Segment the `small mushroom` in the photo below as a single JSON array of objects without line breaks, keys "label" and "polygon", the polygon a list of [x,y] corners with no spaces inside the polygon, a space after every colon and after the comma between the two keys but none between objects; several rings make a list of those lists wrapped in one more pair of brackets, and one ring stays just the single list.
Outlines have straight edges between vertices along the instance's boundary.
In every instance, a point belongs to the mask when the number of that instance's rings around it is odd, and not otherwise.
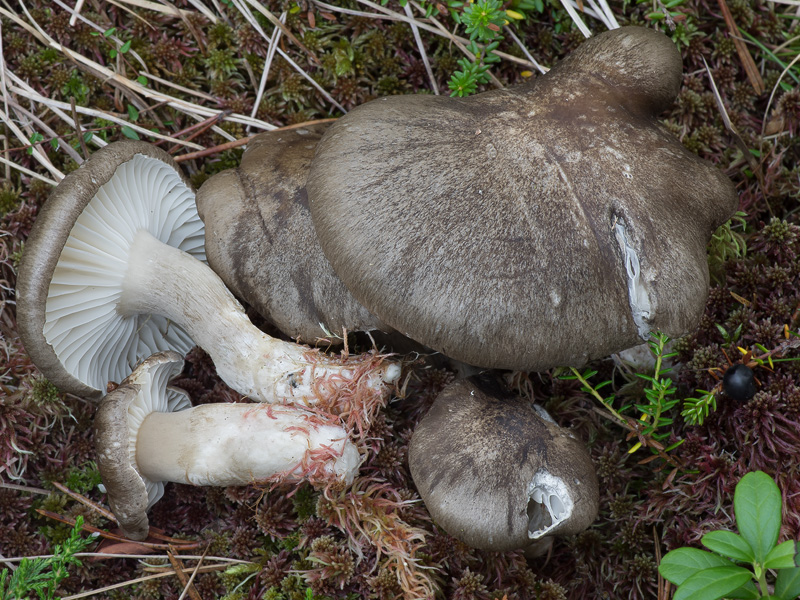
[{"label": "small mushroom", "polygon": [[674,102],[682,80],[680,53],[664,34],[644,28],[626,27],[596,35],[545,74],[517,87],[487,92],[463,99],[422,95],[386,97],[364,104],[334,123],[319,142],[307,182],[309,203],[320,244],[331,265],[359,302],[383,321],[405,335],[452,358],[480,367],[539,371],[558,365],[576,365],[640,344],[655,329],[675,338],[693,329],[703,314],[709,280],[705,245],[716,228],[730,218],[739,201],[733,185],[721,171],[684,148],[680,141],[658,123],[657,116]]},{"label": "small mushroom", "polygon": [[546,413],[531,402],[509,394],[487,379],[473,377],[454,382],[444,389],[414,431],[409,448],[409,464],[413,480],[434,521],[450,534],[472,547],[500,551],[528,548],[550,536],[575,534],[588,527],[597,516],[599,503],[598,483],[592,461],[584,445],[567,430],[558,427]]},{"label": "small mushroom", "polygon": [[168,387],[168,381],[182,370],[182,357],[171,350],[147,357],[121,385],[104,397],[97,411],[94,423],[97,464],[108,495],[108,502],[124,534],[134,540],[146,539],[148,531],[147,511],[163,496],[165,481],[204,486],[227,486],[297,481],[304,478],[318,485],[338,481],[351,482],[360,464],[359,453],[340,426],[322,421],[318,415],[302,408],[261,404],[233,403],[204,404],[193,408],[182,391]]},{"label": "small mushroom", "polygon": [[205,224],[206,253],[210,265],[230,289],[286,335],[311,343],[318,339],[335,340],[329,333],[340,334],[344,331],[390,331],[388,327],[357,302],[335,273],[320,248],[309,212],[305,183],[314,149],[329,123],[318,123],[294,129],[261,133],[249,141],[238,168],[226,170],[211,177],[198,190],[196,201],[199,213]]},{"label": "small mushroom", "polygon": [[272,338],[254,326],[219,277],[208,266],[180,248],[203,258],[203,227],[196,211],[192,189],[168,154],[148,143],[127,141],[112,144],[97,152],[57,186],[34,225],[23,254],[17,286],[18,314],[21,339],[34,362],[58,387],[82,396],[96,397],[104,393],[108,380],[121,381],[141,359],[156,351],[174,349],[182,352],[197,343],[211,355],[221,379],[239,392],[259,400],[316,402],[322,394],[330,399],[341,393],[387,394],[386,384],[399,377],[399,367],[371,354],[338,360],[305,347]]}]

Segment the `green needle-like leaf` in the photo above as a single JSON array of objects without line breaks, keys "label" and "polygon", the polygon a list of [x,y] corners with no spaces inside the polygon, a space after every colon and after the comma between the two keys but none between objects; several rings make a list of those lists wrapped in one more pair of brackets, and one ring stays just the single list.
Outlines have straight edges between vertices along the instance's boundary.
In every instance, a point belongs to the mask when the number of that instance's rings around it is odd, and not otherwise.
[{"label": "green needle-like leaf", "polygon": [[662,577],[676,585],[680,585],[690,577],[699,572],[710,568],[735,566],[729,560],[706,551],[693,548],[678,548],[666,554],[662,559],[658,569]]},{"label": "green needle-like leaf", "polygon": [[696,573],[684,581],[678,588],[672,600],[718,600],[741,587],[751,580],[753,574],[749,570],[735,566],[722,566],[703,570]]},{"label": "green needle-like leaf", "polygon": [[781,494],[776,484],[767,474],[759,471],[746,474],[736,486],[734,497],[734,508],[737,525],[742,536],[753,549],[756,561],[763,563],[767,555],[777,542],[781,523]]},{"label": "green needle-like leaf", "polygon": [[713,531],[703,536],[701,543],[707,548],[717,553],[735,560],[750,563],[754,562],[754,553],[752,548],[744,538],[737,534],[729,531]]},{"label": "green needle-like leaf", "polygon": [[796,559],[798,551],[798,543],[792,540],[788,540],[778,545],[770,551],[765,560],[764,567],[768,569],[779,569],[792,568],[800,565],[796,564]]},{"label": "green needle-like leaf", "polygon": [[783,600],[793,600],[800,597],[800,567],[796,567],[792,569],[779,569],[775,585],[775,595]]}]

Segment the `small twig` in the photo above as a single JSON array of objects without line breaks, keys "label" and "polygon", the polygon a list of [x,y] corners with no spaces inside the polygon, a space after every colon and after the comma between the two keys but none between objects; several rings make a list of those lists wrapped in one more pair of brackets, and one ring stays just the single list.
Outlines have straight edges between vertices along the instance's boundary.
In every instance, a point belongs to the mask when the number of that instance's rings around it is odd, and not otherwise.
[{"label": "small twig", "polygon": [[169,560],[172,565],[178,579],[183,587],[183,591],[180,597],[182,599],[187,592],[192,599],[193,600],[202,600],[197,592],[196,588],[192,584],[186,574],[184,565],[180,559],[175,554],[171,549],[167,554]]},{"label": "small twig", "polygon": [[[136,541],[135,543],[141,546],[160,550],[170,550],[170,544],[177,545],[185,549],[193,549],[201,546],[203,542],[187,542],[153,534],[153,537],[159,537],[167,540],[167,543],[157,543],[142,541]],[[126,537],[108,532],[84,523],[82,530],[116,542],[131,542]],[[41,515],[74,527],[75,525],[75,520],[69,517],[63,516],[53,512],[42,509],[35,509]]]},{"label": "small twig", "polygon": [[[250,136],[202,150],[173,157],[176,162],[182,162],[204,157],[245,145],[256,136]],[[316,124],[332,122],[338,119],[332,118],[328,118],[300,123],[273,129],[273,131],[283,131],[295,129]]]},{"label": "small twig", "polygon": [[[425,50],[416,22],[411,22],[410,26],[422,60],[426,70],[433,91],[436,96],[440,94],[437,83],[432,70],[429,59]],[[407,16],[413,19],[413,15],[410,4],[406,3],[404,9]]]},{"label": "small twig", "polygon": [[[221,121],[233,111],[227,109],[222,112],[184,129],[174,134],[174,137],[190,133],[185,139],[184,141],[190,141],[205,132],[213,126]],[[172,154],[182,147],[178,144],[174,144],[168,151],[169,154]]]},{"label": "small twig", "polygon": [[529,52],[522,42],[514,32],[512,27],[508,24],[505,28],[505,30],[520,49],[526,57],[535,67],[539,72],[543,74],[548,72],[550,69],[539,64]]},{"label": "small twig", "polygon": [[765,90],[763,80],[759,71],[746,45],[739,35],[739,31],[732,14],[725,0],[717,0],[727,26],[749,80],[757,95],[763,94]]},{"label": "small twig", "polygon": [[[199,560],[185,586],[183,591],[177,600],[183,600],[188,591],[194,600],[202,600],[194,587],[192,583],[197,574],[210,547],[210,543],[209,542],[200,560]],[[178,570],[176,568],[176,574],[178,574]],[[193,590],[195,594],[191,594]]]},{"label": "small twig", "polygon": [[321,67],[322,64],[318,57],[302,43],[280,19],[276,17],[259,2],[252,0],[241,0],[247,2],[269,20],[275,27],[279,28],[288,39],[302,50],[316,65]]},{"label": "small twig", "polygon": [[60,491],[73,499],[97,512],[107,519],[115,523],[119,523],[112,512],[82,495],[75,492],[59,482],[53,481],[53,485]]},{"label": "small twig", "polygon": [[88,159],[90,155],[88,148],[84,139],[84,135],[79,120],[74,96],[70,96],[70,107],[76,131],[80,144],[84,159]]},{"label": "small twig", "polygon": [[0,488],[8,489],[47,496],[51,494],[50,491],[42,488],[26,486],[10,483],[4,482],[0,482]]},{"label": "small twig", "polygon": [[76,24],[78,16],[84,4],[84,0],[77,0],[72,14],[69,20],[69,26],[73,28]]}]

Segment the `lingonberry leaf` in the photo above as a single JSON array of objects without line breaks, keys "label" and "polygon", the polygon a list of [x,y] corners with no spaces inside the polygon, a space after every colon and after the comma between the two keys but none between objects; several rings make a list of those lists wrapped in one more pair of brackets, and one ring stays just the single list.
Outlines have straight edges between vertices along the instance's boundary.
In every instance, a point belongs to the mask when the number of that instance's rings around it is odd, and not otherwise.
[{"label": "lingonberry leaf", "polygon": [[753,575],[750,571],[744,568],[732,565],[709,568],[699,571],[684,581],[678,588],[672,600],[718,600],[730,594],[750,581]]},{"label": "lingonberry leaf", "polygon": [[754,562],[754,553],[752,548],[744,538],[737,534],[729,531],[713,531],[703,536],[701,543],[707,548],[717,553],[735,560],[750,563]]},{"label": "lingonberry leaf", "polygon": [[680,585],[690,577],[699,572],[710,568],[735,566],[729,560],[703,550],[692,548],[678,548],[666,554],[662,559],[658,568],[660,575],[675,585]]},{"label": "lingonberry leaf", "polygon": [[780,569],[791,568],[799,566],[797,563],[798,543],[792,540],[787,540],[771,550],[767,556],[764,563],[764,567],[768,569]]},{"label": "lingonberry leaf", "polygon": [[796,567],[792,569],[779,569],[774,588],[775,595],[783,600],[793,600],[800,596],[800,567]]},{"label": "lingonberry leaf", "polygon": [[734,494],[734,509],[736,522],[741,535],[753,549],[756,561],[763,563],[767,555],[776,544],[781,524],[781,493],[773,479],[764,472],[757,471],[746,474],[737,485]]}]

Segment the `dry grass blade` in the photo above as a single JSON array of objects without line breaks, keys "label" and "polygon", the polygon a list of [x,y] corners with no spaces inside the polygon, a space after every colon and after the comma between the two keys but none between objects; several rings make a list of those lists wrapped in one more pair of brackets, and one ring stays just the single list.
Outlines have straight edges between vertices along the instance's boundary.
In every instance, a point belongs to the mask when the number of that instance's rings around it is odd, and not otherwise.
[{"label": "dry grass blade", "polygon": [[[200,569],[210,546],[207,546],[202,556],[199,560],[192,573],[185,585],[184,589],[178,599],[179,600],[183,600],[187,593],[191,596],[193,600],[202,600],[202,599],[195,588],[193,582]],[[179,577],[183,574],[181,570],[176,569],[176,573]],[[178,561],[179,565],[180,561]]]},{"label": "dry grass blade", "polygon": [[54,487],[71,498],[97,512],[107,519],[117,524],[117,520],[112,512],[82,495],[75,492],[59,482],[53,481]]},{"label": "dry grass blade", "polygon": [[591,37],[591,32],[577,13],[572,3],[568,0],[560,0],[562,5],[567,12],[570,17],[581,32],[586,38]]},{"label": "dry grass blade", "polygon": [[[167,554],[169,560],[172,565],[176,575],[183,587],[181,598],[188,593],[188,594],[192,600],[202,600],[194,586],[187,576],[185,570],[183,563],[171,549]],[[198,567],[201,565],[198,562]],[[196,573],[196,568],[194,573]]]},{"label": "dry grass blade", "polygon": [[[435,95],[439,95],[440,94],[437,83],[432,70],[429,59],[425,50],[416,22],[409,25],[410,26],[422,60],[428,76],[431,87]],[[413,19],[413,14],[410,5],[407,3],[404,7],[406,15]]]},{"label": "dry grass blade", "polygon": [[717,0],[732,39],[736,47],[739,56],[748,78],[758,96],[763,94],[765,90],[764,83],[760,73],[745,43],[741,38],[739,34],[738,28],[727,4],[726,0]]},{"label": "dry grass blade", "polygon": [[[704,57],[703,62],[708,75],[714,97],[720,114],[726,129],[733,137],[736,145],[740,150],[756,176],[763,192],[765,191],[764,176],[760,165],[732,123],[723,102],[710,69]],[[764,200],[770,213],[772,214],[772,209],[765,193]]]}]

